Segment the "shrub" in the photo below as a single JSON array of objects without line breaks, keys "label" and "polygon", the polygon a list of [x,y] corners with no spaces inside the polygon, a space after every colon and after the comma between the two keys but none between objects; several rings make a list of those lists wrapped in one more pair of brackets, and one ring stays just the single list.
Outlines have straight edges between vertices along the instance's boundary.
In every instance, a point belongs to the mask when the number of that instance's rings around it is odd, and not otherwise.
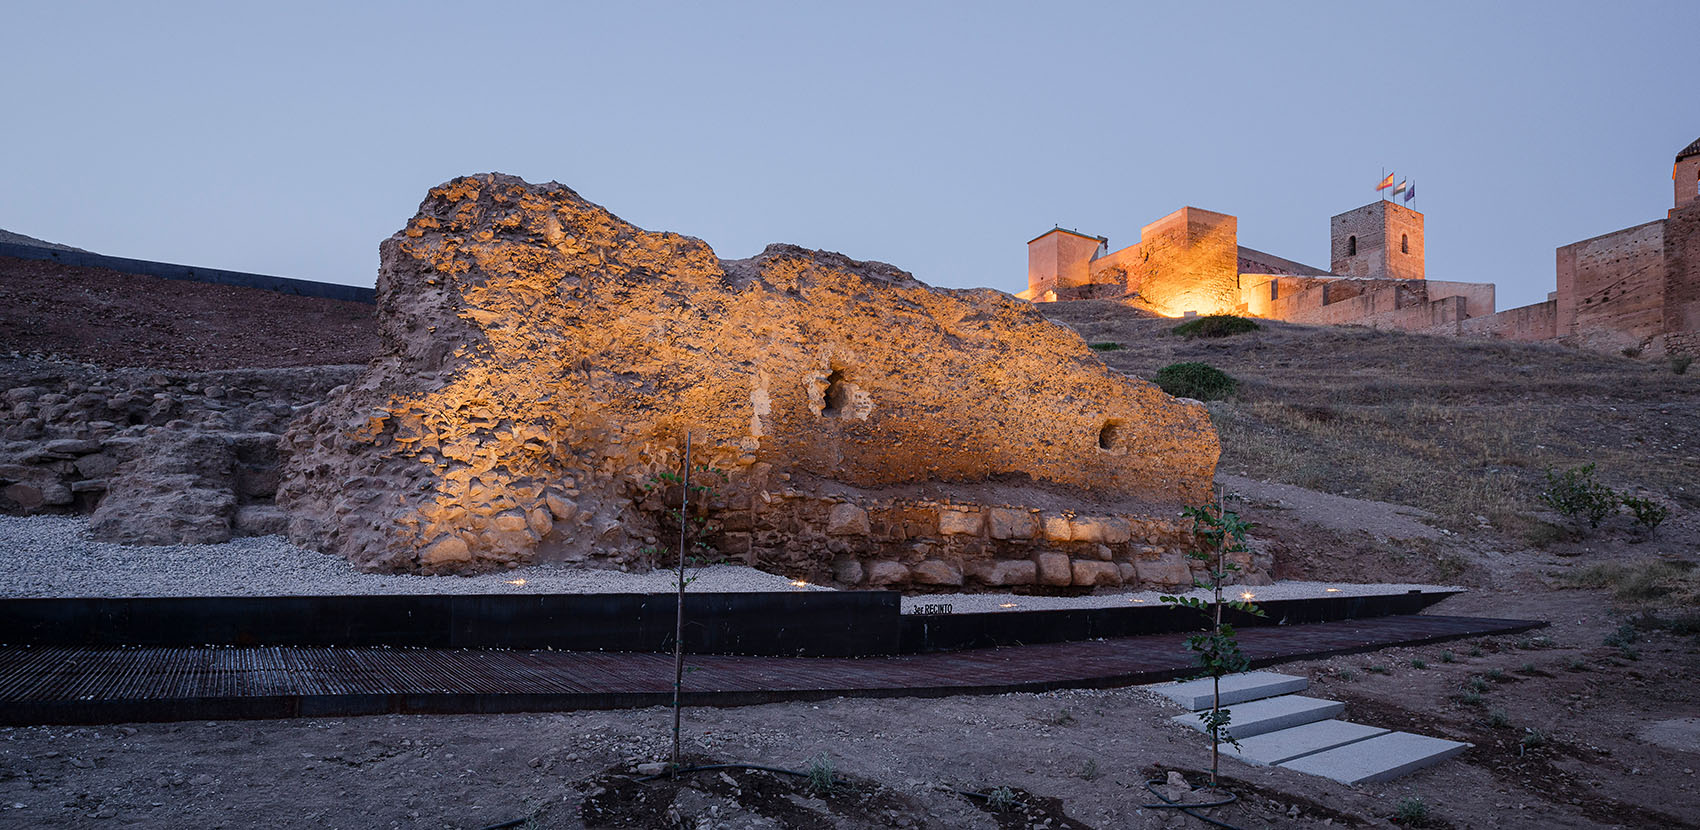
[{"label": "shrub", "polygon": [[1425,669],[1429,666],[1426,661],[1420,658],[1415,658],[1411,660],[1411,666],[1416,669]]},{"label": "shrub", "polygon": [[1169,365],[1160,369],[1152,379],[1164,392],[1172,396],[1190,398],[1202,401],[1224,399],[1235,391],[1237,383],[1231,376],[1207,364],[1198,362],[1183,362]]},{"label": "shrub", "polygon": [[1089,348],[1096,351],[1113,351],[1122,350],[1126,347],[1117,342],[1096,342],[1088,344]]},{"label": "shrub", "polygon": [[1466,705],[1475,706],[1479,706],[1483,704],[1483,699],[1480,693],[1471,691],[1463,693],[1460,697],[1460,701]]},{"label": "shrub", "polygon": [[1441,663],[1450,663],[1455,662],[1456,658],[1455,654],[1449,650],[1442,652],[1440,656]]},{"label": "shrub", "polygon": [[1490,686],[1485,679],[1480,676],[1471,676],[1467,682],[1470,690],[1478,693],[1486,691]]},{"label": "shrub", "polygon": [[1526,728],[1520,742],[1525,748],[1534,748],[1544,745],[1547,741],[1547,736],[1540,730],[1532,728]]},{"label": "shrub", "polygon": [[1489,725],[1495,728],[1504,728],[1510,725],[1509,715],[1502,709],[1496,709],[1489,710],[1487,717],[1487,721]]},{"label": "shrub", "polygon": [[1630,510],[1637,523],[1645,528],[1649,534],[1669,516],[1670,511],[1664,506],[1649,499],[1627,496],[1621,497],[1621,503]]},{"label": "shrub", "polygon": [[1423,821],[1428,817],[1429,809],[1421,799],[1414,797],[1407,797],[1400,800],[1396,806],[1393,819],[1396,823],[1405,824],[1415,824]]},{"label": "shrub", "polygon": [[1218,338],[1246,333],[1260,329],[1260,325],[1253,320],[1235,315],[1223,314],[1215,314],[1198,318],[1178,325],[1172,330],[1174,334],[1190,339],[1197,337],[1208,338]]},{"label": "shrub", "polygon": [[1597,528],[1604,519],[1617,509],[1620,499],[1616,493],[1596,480],[1594,476],[1596,465],[1592,463],[1560,473],[1549,469],[1546,473],[1546,486],[1540,494],[1540,500],[1560,514],[1574,521],[1587,520],[1590,527]]},{"label": "shrub", "polygon": [[828,795],[835,791],[838,785],[834,766],[830,758],[823,753],[811,760],[808,769],[807,790],[814,795]]}]

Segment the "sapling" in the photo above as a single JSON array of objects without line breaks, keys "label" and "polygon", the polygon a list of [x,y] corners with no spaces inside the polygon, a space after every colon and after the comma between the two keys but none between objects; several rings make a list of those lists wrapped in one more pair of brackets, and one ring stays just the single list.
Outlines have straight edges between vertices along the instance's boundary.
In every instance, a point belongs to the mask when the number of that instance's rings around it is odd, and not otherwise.
[{"label": "sapling", "polygon": [[[665,512],[677,520],[680,528],[679,547],[676,568],[676,598],[674,644],[674,666],[672,740],[670,771],[675,778],[682,767],[681,739],[682,719],[681,693],[684,670],[683,633],[685,589],[697,578],[686,574],[687,563],[693,561],[688,552],[693,547],[705,550],[709,547],[701,538],[709,529],[705,518],[692,517],[691,500],[693,492],[707,495],[713,491],[709,486],[692,483],[692,437],[688,432],[685,437],[683,473],[662,472],[654,474],[643,486],[646,492],[667,485],[677,485],[680,489],[680,503],[676,511],[670,509]],[[655,548],[646,548],[645,552],[653,555],[660,552]],[[699,465],[699,472],[708,473],[707,465]],[[692,541],[693,530],[698,538]]]},{"label": "sapling", "polygon": [[1228,561],[1228,554],[1248,552],[1245,537],[1253,525],[1244,521],[1235,512],[1226,511],[1219,494],[1217,504],[1186,508],[1183,514],[1192,520],[1196,544],[1187,557],[1206,563],[1208,581],[1195,579],[1195,585],[1212,593],[1209,601],[1197,597],[1164,595],[1160,600],[1173,606],[1194,609],[1204,614],[1211,624],[1207,630],[1189,637],[1185,645],[1193,652],[1202,670],[1198,676],[1212,678],[1212,703],[1210,709],[1199,713],[1199,719],[1212,740],[1210,787],[1218,786],[1219,746],[1225,741],[1238,749],[1239,745],[1226,730],[1231,721],[1231,711],[1221,707],[1220,682],[1222,677],[1248,670],[1251,662],[1240,649],[1233,626],[1223,621],[1223,609],[1229,608],[1257,616],[1265,616],[1264,612],[1251,602],[1249,592],[1237,600],[1224,599],[1224,584],[1230,575],[1240,570],[1239,566]]}]

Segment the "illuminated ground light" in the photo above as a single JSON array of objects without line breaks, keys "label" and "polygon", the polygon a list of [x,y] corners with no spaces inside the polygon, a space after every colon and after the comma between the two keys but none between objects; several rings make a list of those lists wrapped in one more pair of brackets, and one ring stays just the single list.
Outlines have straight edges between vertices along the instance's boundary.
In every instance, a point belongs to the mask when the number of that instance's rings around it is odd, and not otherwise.
[{"label": "illuminated ground light", "polygon": [[1240,596],[1242,600],[1249,601],[1253,599],[1255,595],[1251,592],[1242,592]]},{"label": "illuminated ground light", "polygon": [[1007,603],[1002,603],[997,607],[1002,608],[1012,608],[1017,607],[1017,603],[1009,602]]},{"label": "illuminated ground light", "polygon": [[809,587],[810,583],[803,580],[795,580],[790,583],[793,587]]},{"label": "illuminated ground light", "polygon": [[1324,592],[1333,593],[1340,592],[1340,589],[1336,588],[1326,588]]},{"label": "illuminated ground light", "polygon": [[1136,603],[1141,603],[1145,602],[1145,600],[1138,598],[1129,598],[1129,602]]},{"label": "illuminated ground light", "polygon": [[527,584],[527,580],[522,578],[520,579],[510,580],[506,581],[506,585],[507,584],[518,586],[522,586]]}]

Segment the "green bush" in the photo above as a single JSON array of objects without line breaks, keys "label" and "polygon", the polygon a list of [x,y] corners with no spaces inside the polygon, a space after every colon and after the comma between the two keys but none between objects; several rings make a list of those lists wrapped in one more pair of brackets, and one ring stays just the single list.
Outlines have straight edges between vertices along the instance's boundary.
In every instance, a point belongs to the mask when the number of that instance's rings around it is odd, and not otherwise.
[{"label": "green bush", "polygon": [[1260,325],[1253,320],[1235,315],[1216,314],[1202,317],[1180,324],[1172,329],[1173,333],[1189,339],[1197,337],[1210,338],[1217,338],[1246,333],[1260,329]]},{"label": "green bush", "polygon": [[1559,473],[1549,469],[1546,474],[1546,486],[1540,494],[1541,501],[1562,515],[1576,522],[1586,519],[1592,528],[1597,528],[1604,519],[1616,510],[1620,502],[1618,494],[1595,479],[1595,465],[1591,463]]},{"label": "green bush", "polygon": [[1223,399],[1232,394],[1238,383],[1229,375],[1207,364],[1198,362],[1183,362],[1164,366],[1152,379],[1163,391],[1172,396],[1190,398],[1202,401]]},{"label": "green bush", "polygon": [[1429,808],[1421,799],[1414,797],[1406,797],[1397,803],[1393,819],[1396,823],[1411,825],[1420,823],[1425,821],[1429,814]]},{"label": "green bush", "polygon": [[1669,516],[1669,510],[1662,505],[1649,499],[1629,496],[1621,497],[1621,503],[1630,510],[1637,523],[1645,528],[1649,534]]},{"label": "green bush", "polygon": [[1103,341],[1105,342],[1095,342],[1087,344],[1090,349],[1096,351],[1115,351],[1122,350],[1126,347],[1117,342]]}]

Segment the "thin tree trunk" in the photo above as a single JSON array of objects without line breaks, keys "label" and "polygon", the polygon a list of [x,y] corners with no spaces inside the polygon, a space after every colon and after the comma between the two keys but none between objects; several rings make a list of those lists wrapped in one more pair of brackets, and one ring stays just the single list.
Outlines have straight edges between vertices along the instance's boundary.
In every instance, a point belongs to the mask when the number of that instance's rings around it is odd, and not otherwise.
[{"label": "thin tree trunk", "polygon": [[688,509],[690,486],[691,458],[691,435],[687,431],[684,464],[684,470],[680,512],[681,531],[677,568],[677,576],[675,636],[675,674],[673,692],[672,760],[671,767],[672,774],[675,779],[681,766],[681,708],[680,703],[684,662],[683,656],[682,639],[685,581],[685,564],[689,517]]}]

